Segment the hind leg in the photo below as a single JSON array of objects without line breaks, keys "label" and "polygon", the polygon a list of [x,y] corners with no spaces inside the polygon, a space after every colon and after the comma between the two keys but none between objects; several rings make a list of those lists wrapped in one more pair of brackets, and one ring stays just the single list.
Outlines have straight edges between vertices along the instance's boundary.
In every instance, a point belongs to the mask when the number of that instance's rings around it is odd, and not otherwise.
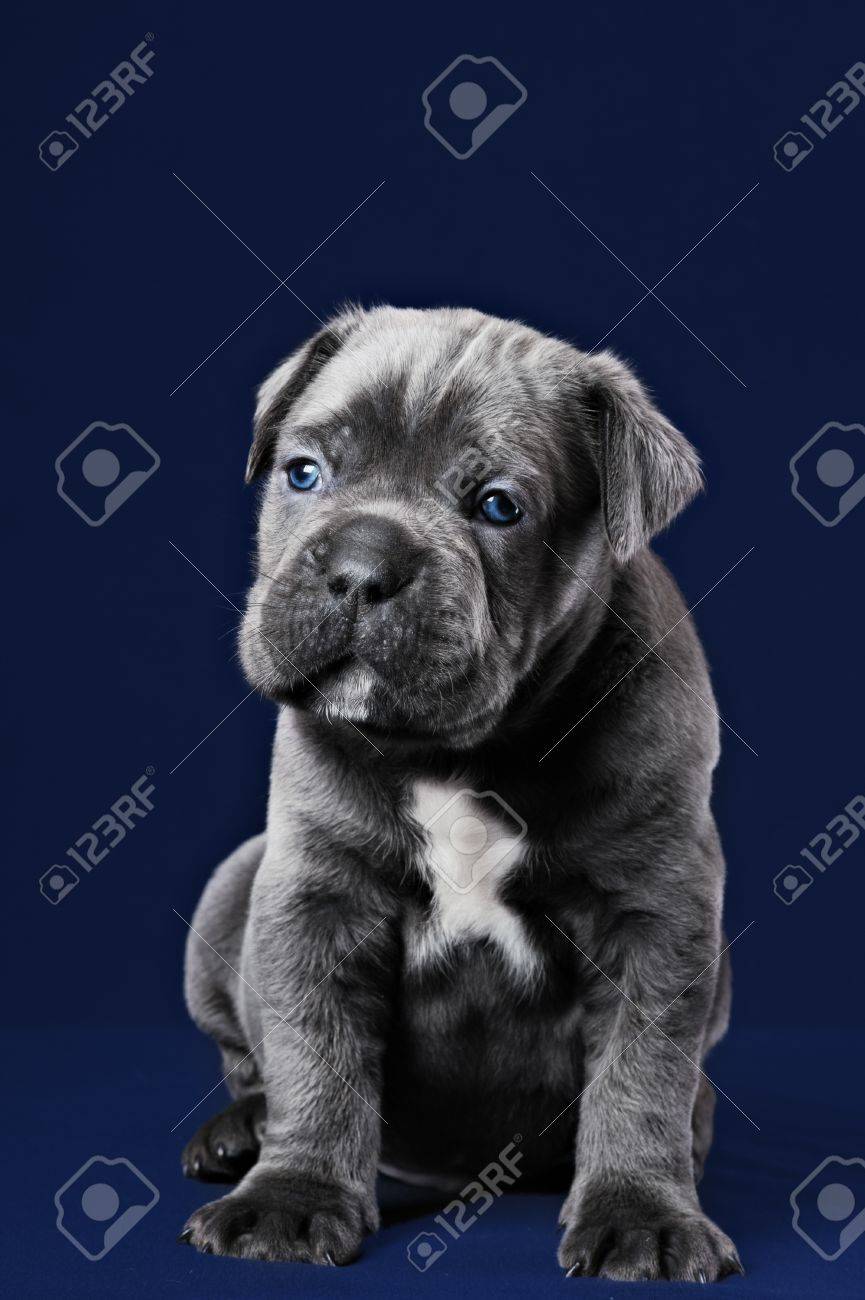
[{"label": "hind leg", "polygon": [[716,1095],[713,1087],[705,1077],[701,1076],[693,1111],[692,1119],[694,1178],[698,1184],[702,1176],[707,1156],[712,1143]]},{"label": "hind leg", "polygon": [[[701,1075],[692,1113],[692,1147],[695,1183],[700,1182],[713,1137],[716,1096],[715,1090],[705,1075]],[[729,1022],[731,997],[731,974],[729,952],[725,951],[720,962],[715,998],[703,1051],[703,1060],[714,1045],[723,1037]]]},{"label": "hind leg", "polygon": [[221,1054],[223,1079],[233,1099],[228,1108],[201,1126],[182,1153],[183,1173],[207,1181],[237,1181],[257,1161],[266,1113],[265,1097],[255,1054],[250,1051],[242,1021],[241,955],[252,882],[264,851],[265,836],[261,835],[244,843],[218,867],[208,883],[192,921],[186,949],[185,991],[188,1008],[197,1026],[215,1040]]},{"label": "hind leg", "polygon": [[236,1182],[256,1163],[260,1150],[266,1117],[266,1104],[263,1092],[250,1092],[231,1103],[226,1109],[202,1125],[183,1150],[182,1166],[185,1176],[208,1182]]}]

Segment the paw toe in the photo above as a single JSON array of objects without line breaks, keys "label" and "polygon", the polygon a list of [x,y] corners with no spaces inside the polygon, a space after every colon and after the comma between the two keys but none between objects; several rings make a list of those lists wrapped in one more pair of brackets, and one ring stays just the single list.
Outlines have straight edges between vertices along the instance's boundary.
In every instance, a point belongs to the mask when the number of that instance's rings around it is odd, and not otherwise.
[{"label": "paw toe", "polygon": [[354,1195],[344,1190],[301,1175],[290,1177],[268,1175],[246,1189],[242,1187],[219,1200],[202,1207],[191,1216],[180,1238],[203,1252],[265,1261],[288,1260],[325,1264],[348,1264],[360,1255],[364,1226],[362,1206]]},{"label": "paw toe", "polygon": [[607,1279],[625,1281],[663,1279],[706,1283],[717,1281],[730,1274],[744,1272],[733,1243],[710,1221],[701,1215],[656,1222],[648,1226],[628,1226],[613,1222],[586,1222],[578,1220],[568,1227],[559,1250],[559,1262],[569,1276],[599,1276]]}]

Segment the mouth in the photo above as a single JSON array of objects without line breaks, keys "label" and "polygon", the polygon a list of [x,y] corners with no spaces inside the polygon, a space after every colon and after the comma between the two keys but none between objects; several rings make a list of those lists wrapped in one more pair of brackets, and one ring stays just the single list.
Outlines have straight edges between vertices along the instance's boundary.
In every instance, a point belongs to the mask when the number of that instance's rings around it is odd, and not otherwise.
[{"label": "mouth", "polygon": [[427,746],[457,742],[462,733],[474,732],[479,720],[462,718],[457,725],[443,721],[434,724],[429,718],[410,719],[400,709],[384,681],[371,668],[349,653],[304,674],[297,680],[274,689],[270,694],[279,702],[305,711],[334,725],[343,724],[373,742],[401,746]]},{"label": "mouth", "polygon": [[338,657],[325,664],[309,668],[306,672],[292,664],[297,677],[274,687],[271,693],[279,702],[305,708],[317,698],[327,700],[329,693],[355,662],[354,657],[347,654]]},{"label": "mouth", "polygon": [[434,662],[425,667],[418,661],[413,672],[393,675],[363,652],[376,647],[352,645],[333,644],[301,665],[295,659],[282,665],[286,672],[279,682],[270,681],[264,691],[271,699],[368,739],[376,746],[464,749],[484,739],[500,716],[500,699],[491,701],[487,690],[480,699],[474,679],[464,668],[458,675]]},{"label": "mouth", "polygon": [[370,694],[380,679],[374,671],[354,654],[345,653],[325,663],[303,670],[293,665],[298,678],[275,688],[273,695],[281,701],[300,707],[311,705],[317,706],[323,711],[355,719],[367,713]]}]

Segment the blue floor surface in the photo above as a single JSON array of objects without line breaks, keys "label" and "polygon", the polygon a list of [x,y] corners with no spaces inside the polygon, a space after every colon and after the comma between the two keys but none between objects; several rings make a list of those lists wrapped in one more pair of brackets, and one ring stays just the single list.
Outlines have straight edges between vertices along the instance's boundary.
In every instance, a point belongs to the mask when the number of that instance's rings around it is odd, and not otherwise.
[{"label": "blue floor surface", "polygon": [[[3,1294],[19,1297],[186,1296],[194,1297],[391,1296],[659,1296],[683,1293],[669,1284],[626,1284],[564,1278],[556,1263],[558,1195],[509,1193],[501,1197],[455,1241],[432,1221],[435,1211],[390,1179],[381,1181],[386,1226],[369,1242],[359,1263],[344,1269],[252,1263],[199,1255],[174,1241],[189,1211],[220,1192],[181,1177],[178,1153],[198,1123],[220,1108],[224,1094],[220,1087],[175,1130],[170,1129],[218,1079],[216,1055],[194,1029],[174,1026],[165,1029],[47,1030],[6,1037],[18,1095],[7,1140],[6,1197]],[[791,1227],[790,1194],[826,1157],[865,1158],[862,1112],[850,1099],[865,1096],[863,1050],[840,1031],[813,1033],[739,1031],[718,1048],[708,1064],[709,1073],[732,1100],[719,1099],[716,1140],[701,1192],[706,1210],[735,1239],[748,1276],[728,1279],[719,1294],[735,1297],[865,1297],[865,1232],[834,1261],[824,1260]],[[54,1195],[93,1156],[128,1159],[159,1193],[157,1202],[97,1261],[88,1260],[57,1228]],[[838,1248],[839,1232],[865,1205],[865,1166],[853,1165],[848,1183],[861,1201],[840,1224],[820,1216],[816,1197],[833,1172],[831,1166],[803,1192],[803,1215],[828,1255]],[[75,1180],[63,1197],[65,1225],[85,1236],[92,1254],[105,1244],[101,1223],[81,1215],[81,1189],[93,1182],[93,1167],[88,1178]],[[110,1166],[101,1175],[123,1200],[154,1198],[126,1167]],[[408,1259],[407,1250],[420,1233],[436,1233],[448,1247],[421,1272]]]}]

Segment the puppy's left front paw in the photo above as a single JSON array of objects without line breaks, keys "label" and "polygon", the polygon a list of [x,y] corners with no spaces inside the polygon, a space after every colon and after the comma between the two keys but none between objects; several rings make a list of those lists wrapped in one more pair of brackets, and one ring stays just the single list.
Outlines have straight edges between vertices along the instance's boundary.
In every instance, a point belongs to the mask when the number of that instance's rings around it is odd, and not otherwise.
[{"label": "puppy's left front paw", "polygon": [[569,1276],[597,1276],[624,1281],[664,1279],[697,1282],[718,1281],[731,1274],[744,1272],[734,1244],[711,1220],[698,1211],[686,1213],[659,1205],[655,1208],[644,1205],[629,1210],[621,1202],[604,1213],[601,1204],[587,1204],[584,1212],[565,1209],[563,1223],[565,1231],[558,1253],[559,1263]]},{"label": "puppy's left front paw", "polygon": [[373,1229],[375,1212],[357,1193],[305,1173],[276,1173],[272,1171],[254,1171],[234,1192],[193,1212],[179,1238],[202,1252],[268,1261],[299,1261],[323,1264],[348,1264],[359,1256],[365,1231]]}]

